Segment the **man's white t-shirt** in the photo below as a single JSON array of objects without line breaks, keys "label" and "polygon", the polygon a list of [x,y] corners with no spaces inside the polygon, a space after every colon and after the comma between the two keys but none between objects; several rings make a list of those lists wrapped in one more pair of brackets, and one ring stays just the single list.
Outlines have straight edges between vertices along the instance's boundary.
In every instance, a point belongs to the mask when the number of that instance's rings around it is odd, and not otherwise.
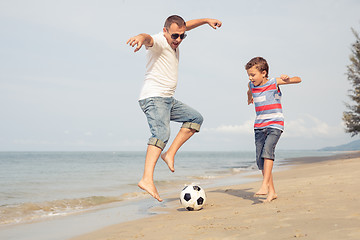
[{"label": "man's white t-shirt", "polygon": [[140,95],[139,100],[151,97],[171,97],[174,95],[177,84],[178,78],[179,50],[177,47],[176,51],[170,47],[166,39],[163,32],[158,33],[152,36],[154,43],[152,47],[147,47],[147,59],[145,79],[143,85]]}]

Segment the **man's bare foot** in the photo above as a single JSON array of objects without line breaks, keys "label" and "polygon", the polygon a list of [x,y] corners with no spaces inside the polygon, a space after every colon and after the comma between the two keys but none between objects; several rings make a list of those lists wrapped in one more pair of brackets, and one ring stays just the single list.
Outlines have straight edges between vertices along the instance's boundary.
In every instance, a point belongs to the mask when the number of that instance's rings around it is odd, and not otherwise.
[{"label": "man's bare foot", "polygon": [[160,202],[164,201],[161,199],[155,186],[153,183],[154,182],[147,182],[142,179],[138,184],[139,187],[149,193],[149,194]]},{"label": "man's bare foot", "polygon": [[267,203],[272,201],[276,199],[277,199],[277,194],[275,193],[269,193],[269,194],[266,200],[264,200],[264,203]]},{"label": "man's bare foot", "polygon": [[167,152],[166,152],[162,154],[161,153],[161,158],[164,160],[171,172],[174,172],[175,171],[174,166],[174,158],[167,157]]}]

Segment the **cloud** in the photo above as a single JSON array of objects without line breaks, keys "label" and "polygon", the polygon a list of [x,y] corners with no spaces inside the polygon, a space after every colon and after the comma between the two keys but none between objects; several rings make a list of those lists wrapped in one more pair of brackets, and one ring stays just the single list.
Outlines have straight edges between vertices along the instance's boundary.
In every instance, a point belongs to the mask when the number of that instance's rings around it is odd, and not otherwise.
[{"label": "cloud", "polygon": [[344,127],[341,121],[338,125],[332,125],[318,118],[308,114],[301,117],[294,120],[290,120],[286,122],[284,136],[287,137],[302,137],[306,138],[327,137],[334,137],[339,136],[344,134]]},{"label": "cloud", "polygon": [[204,128],[203,131],[208,132],[221,133],[225,133],[225,134],[229,133],[238,134],[252,134],[253,132],[253,120],[249,120],[240,125],[220,125],[219,127],[211,128]]},{"label": "cloud", "polygon": [[93,133],[90,131],[88,131],[83,134],[86,136],[93,136]]},{"label": "cloud", "polygon": [[[305,138],[328,137],[335,137],[339,135],[343,135],[344,133],[343,129],[344,129],[342,122],[336,125],[332,125],[318,118],[308,114],[304,114],[304,115],[296,119],[285,121],[285,126],[284,137],[301,137]],[[202,130],[208,133],[227,134],[237,134],[244,135],[253,134],[253,120],[246,120],[243,124],[237,125],[228,125],[224,124],[217,127],[211,128],[205,128]]]}]

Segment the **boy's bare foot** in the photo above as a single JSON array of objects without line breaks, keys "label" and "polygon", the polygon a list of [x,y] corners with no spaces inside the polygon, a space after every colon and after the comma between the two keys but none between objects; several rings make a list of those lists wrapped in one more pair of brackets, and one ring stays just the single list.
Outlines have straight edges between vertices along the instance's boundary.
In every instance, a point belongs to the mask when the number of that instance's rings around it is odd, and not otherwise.
[{"label": "boy's bare foot", "polygon": [[160,202],[164,201],[161,199],[155,186],[153,183],[154,182],[147,182],[144,180],[142,178],[138,184],[139,187],[149,193],[149,194]]},{"label": "boy's bare foot", "polygon": [[171,172],[174,172],[175,171],[174,166],[174,158],[167,157],[167,152],[166,152],[162,154],[161,153],[161,158],[164,160]]},{"label": "boy's bare foot", "polygon": [[261,187],[258,192],[255,193],[254,196],[263,195],[267,195],[268,193],[268,188]]},{"label": "boy's bare foot", "polygon": [[267,203],[272,201],[276,199],[277,199],[277,194],[275,193],[269,193],[269,194],[266,200],[264,200],[264,203]]}]

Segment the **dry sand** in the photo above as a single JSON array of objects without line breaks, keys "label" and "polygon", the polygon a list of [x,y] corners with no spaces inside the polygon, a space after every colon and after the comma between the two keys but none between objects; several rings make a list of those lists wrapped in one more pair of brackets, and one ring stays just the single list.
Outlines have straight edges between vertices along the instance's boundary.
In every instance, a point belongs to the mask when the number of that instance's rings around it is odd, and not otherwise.
[{"label": "dry sand", "polygon": [[278,198],[270,203],[261,203],[265,197],[252,197],[259,187],[261,182],[257,182],[211,189],[207,189],[207,202],[203,210],[191,212],[187,211],[181,207],[177,196],[166,200],[173,203],[174,208],[166,209],[167,213],[129,222],[122,223],[99,230],[73,239],[74,240],[110,240],[135,239],[178,240],[243,239],[302,239],[333,240],[352,239],[360,240],[360,152],[354,152],[326,158],[322,157],[296,159],[292,160],[296,165],[287,170],[274,173],[274,181]]}]

